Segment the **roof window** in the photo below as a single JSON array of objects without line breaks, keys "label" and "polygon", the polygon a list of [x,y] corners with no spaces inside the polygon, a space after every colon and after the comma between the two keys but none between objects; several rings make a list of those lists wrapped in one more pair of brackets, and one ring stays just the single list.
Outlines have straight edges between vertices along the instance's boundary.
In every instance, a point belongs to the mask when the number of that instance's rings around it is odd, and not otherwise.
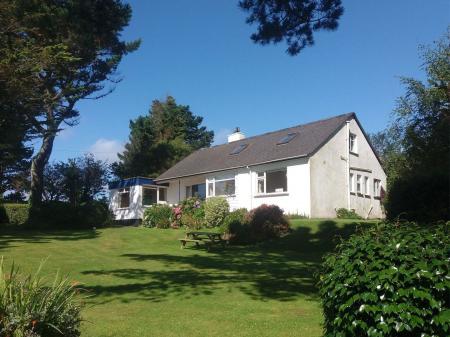
[{"label": "roof window", "polygon": [[248,147],[248,144],[241,144],[239,145],[233,149],[230,153],[230,155],[234,155],[238,154]]},{"label": "roof window", "polygon": [[286,144],[288,143],[297,136],[298,133],[296,132],[292,133],[289,133],[280,139],[277,143],[277,145]]}]

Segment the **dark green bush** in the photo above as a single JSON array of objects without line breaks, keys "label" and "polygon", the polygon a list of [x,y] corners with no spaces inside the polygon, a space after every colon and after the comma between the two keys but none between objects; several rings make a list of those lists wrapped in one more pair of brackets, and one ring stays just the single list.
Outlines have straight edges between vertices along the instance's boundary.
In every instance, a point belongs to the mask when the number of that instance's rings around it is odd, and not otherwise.
[{"label": "dark green bush", "polygon": [[268,205],[264,204],[250,211],[248,215],[248,221],[250,229],[251,242],[258,242],[273,238],[276,238],[288,233],[290,229],[289,223],[287,219],[284,215],[282,209],[276,205]]},{"label": "dark green bush", "polygon": [[155,204],[145,210],[143,219],[142,224],[145,227],[169,228],[172,223],[173,213],[172,209],[170,206],[162,204]]},{"label": "dark green bush", "polygon": [[362,219],[362,217],[356,213],[354,209],[349,210],[345,208],[340,208],[336,210],[336,214],[337,218],[344,219]]},{"label": "dark green bush", "polygon": [[112,220],[112,216],[106,203],[99,201],[92,201],[88,203],[84,203],[75,207],[70,204],[65,202],[56,201],[43,203],[39,210],[34,213],[30,226],[34,227],[58,229],[85,229],[95,227],[100,227],[109,224]]},{"label": "dark green bush", "polygon": [[227,216],[221,229],[224,235],[228,236],[231,242],[243,244],[259,242],[274,238],[276,238],[286,234],[290,231],[289,223],[282,210],[277,205],[262,205],[248,212],[244,209],[240,209],[232,212]]},{"label": "dark green bush", "polygon": [[401,337],[418,336],[450,336],[450,277],[449,273],[450,257],[450,223],[424,227],[420,227],[413,223],[399,224],[381,224],[367,228],[338,245],[337,251],[326,258],[319,283],[325,319],[325,336],[397,336]]},{"label": "dark green bush", "polygon": [[6,203],[0,206],[0,222],[7,223],[12,225],[16,225],[20,226],[25,224],[28,222],[29,212],[29,204]]},{"label": "dark green bush", "polygon": [[204,204],[204,208],[205,220],[206,226],[211,227],[218,227],[223,224],[226,217],[229,212],[229,205],[228,201],[224,198],[220,197],[211,197],[206,200]]},{"label": "dark green bush", "polygon": [[427,222],[443,220],[445,221],[450,219],[450,209],[449,205],[450,195],[450,184],[448,172],[447,174],[419,175],[410,175],[399,178],[389,188],[388,196],[385,204],[386,208],[387,217],[392,220],[398,217],[405,220],[414,221]]},{"label": "dark green bush", "polygon": [[230,242],[235,243],[245,243],[250,241],[250,228],[248,222],[248,212],[246,208],[241,208],[228,213],[228,214],[220,227],[220,231]]},{"label": "dark green bush", "polygon": [[67,278],[56,277],[54,281],[48,282],[39,276],[39,271],[30,275],[22,275],[18,273],[18,269],[14,267],[5,271],[2,259],[0,265],[0,336],[29,337],[80,337],[80,316],[81,304],[78,298],[78,292],[75,285]]},{"label": "dark green bush", "polygon": [[8,219],[5,208],[4,208],[3,204],[0,204],[0,224],[4,224],[8,223]]}]

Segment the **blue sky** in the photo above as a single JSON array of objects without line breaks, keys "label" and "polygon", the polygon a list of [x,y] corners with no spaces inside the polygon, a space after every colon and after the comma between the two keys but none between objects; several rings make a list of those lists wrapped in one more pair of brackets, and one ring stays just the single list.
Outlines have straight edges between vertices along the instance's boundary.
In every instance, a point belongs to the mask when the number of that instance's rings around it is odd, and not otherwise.
[{"label": "blue sky", "polygon": [[245,14],[237,6],[238,0],[152,1],[136,0],[130,2],[133,9],[133,19],[123,35],[126,40],[142,38],[141,48],[124,59],[118,71],[123,79],[111,95],[96,101],[83,101],[77,106],[81,113],[80,124],[62,132],[57,138],[51,160],[64,160],[91,150],[98,158],[111,160],[127,140],[129,133],[129,120],[147,113],[152,100],[171,95],[181,104],[189,105],[194,114],[204,116],[204,125],[216,132],[216,143],[224,142],[228,133],[237,125],[248,136],[295,125],[351,111],[356,112],[367,132],[382,130],[388,122],[396,100],[405,92],[399,81],[400,76],[423,78],[418,50],[419,44],[429,44],[443,35],[450,21],[450,2],[443,0],[426,1],[422,0],[373,1],[343,0],[345,11],[337,31],[315,34],[316,45],[306,49],[295,57],[287,56],[284,44],[265,46],[256,45],[248,38],[254,29],[245,23]]}]

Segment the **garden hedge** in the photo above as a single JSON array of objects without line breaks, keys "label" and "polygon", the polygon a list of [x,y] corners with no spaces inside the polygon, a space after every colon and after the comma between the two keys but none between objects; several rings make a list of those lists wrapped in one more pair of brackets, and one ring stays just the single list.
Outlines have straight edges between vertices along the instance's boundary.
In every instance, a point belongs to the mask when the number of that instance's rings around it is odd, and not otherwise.
[{"label": "garden hedge", "polygon": [[29,214],[29,204],[8,203],[0,205],[0,223],[4,223],[21,226],[27,223]]}]

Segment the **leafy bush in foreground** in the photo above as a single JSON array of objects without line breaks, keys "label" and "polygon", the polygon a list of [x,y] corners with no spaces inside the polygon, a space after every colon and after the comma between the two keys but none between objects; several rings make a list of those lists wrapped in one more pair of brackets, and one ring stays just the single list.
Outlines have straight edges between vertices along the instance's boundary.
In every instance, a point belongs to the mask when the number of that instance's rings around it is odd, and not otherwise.
[{"label": "leafy bush in foreground", "polygon": [[0,263],[0,336],[15,337],[80,337],[80,314],[81,306],[76,299],[77,293],[75,285],[71,285],[68,279],[56,277],[50,285],[45,285],[43,280],[39,275],[40,267],[36,274],[29,276],[23,276],[18,273],[18,269],[13,266],[10,271],[5,272],[3,259]]},{"label": "leafy bush in foreground", "polygon": [[223,224],[226,217],[229,212],[229,205],[228,201],[224,198],[220,197],[212,197],[207,199],[204,205],[205,219],[206,225],[209,227],[218,227]]},{"label": "leafy bush in foreground", "polygon": [[450,223],[421,228],[413,223],[407,223],[402,225],[382,224],[366,229],[360,233],[353,235],[349,240],[338,245],[336,253],[329,255],[325,260],[319,284],[325,319],[325,336],[418,336],[425,337],[450,335],[450,277],[449,273],[450,257]]},{"label": "leafy bush in foreground", "polygon": [[345,208],[340,208],[336,210],[336,217],[342,219],[362,219],[362,217],[356,213],[354,209],[350,210],[349,210]]},{"label": "leafy bush in foreground", "polygon": [[169,228],[172,222],[173,212],[171,207],[167,205],[161,204],[155,204],[145,210],[142,224],[145,227]]}]

